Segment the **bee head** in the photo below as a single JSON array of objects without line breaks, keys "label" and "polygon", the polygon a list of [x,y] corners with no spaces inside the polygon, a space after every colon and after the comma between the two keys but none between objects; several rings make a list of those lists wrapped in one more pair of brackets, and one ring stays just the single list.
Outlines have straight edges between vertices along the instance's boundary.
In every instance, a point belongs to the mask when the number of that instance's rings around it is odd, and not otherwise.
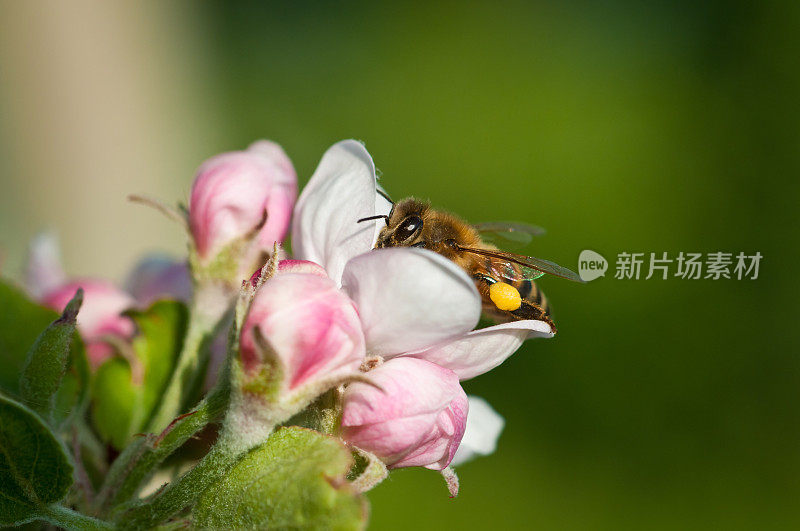
[{"label": "bee head", "polygon": [[390,214],[386,219],[386,226],[379,233],[375,248],[406,246],[411,246],[421,242],[425,218],[430,206],[426,203],[413,198],[409,198],[400,201],[394,205]]}]

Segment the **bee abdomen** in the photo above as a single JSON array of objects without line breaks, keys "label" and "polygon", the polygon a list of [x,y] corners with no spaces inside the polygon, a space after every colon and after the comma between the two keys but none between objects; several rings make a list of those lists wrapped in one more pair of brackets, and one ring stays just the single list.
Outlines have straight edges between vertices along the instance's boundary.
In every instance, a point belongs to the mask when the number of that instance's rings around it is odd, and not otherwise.
[{"label": "bee abdomen", "polygon": [[541,309],[545,315],[550,315],[550,309],[549,304],[542,290],[531,280],[520,280],[522,281],[509,282],[518,290],[523,301]]},{"label": "bee abdomen", "polygon": [[521,297],[525,300],[544,309],[549,314],[550,306],[549,308],[549,303],[543,292],[533,281],[526,280],[521,282],[521,286],[517,288],[520,292]]}]

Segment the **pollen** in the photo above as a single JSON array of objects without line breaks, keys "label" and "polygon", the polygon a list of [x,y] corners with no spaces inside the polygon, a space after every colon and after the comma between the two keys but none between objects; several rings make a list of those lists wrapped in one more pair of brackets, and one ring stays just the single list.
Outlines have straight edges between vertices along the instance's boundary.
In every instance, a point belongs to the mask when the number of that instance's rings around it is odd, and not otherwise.
[{"label": "pollen", "polygon": [[512,311],[519,309],[522,303],[522,300],[519,291],[514,287],[509,284],[502,282],[496,282],[489,287],[489,296],[499,310]]}]

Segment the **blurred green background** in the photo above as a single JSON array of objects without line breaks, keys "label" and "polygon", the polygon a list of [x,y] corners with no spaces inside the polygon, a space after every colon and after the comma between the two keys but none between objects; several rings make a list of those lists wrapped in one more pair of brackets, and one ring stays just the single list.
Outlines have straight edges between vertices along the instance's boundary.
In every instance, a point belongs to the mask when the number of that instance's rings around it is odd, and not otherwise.
[{"label": "blurred green background", "polygon": [[[0,3],[0,240],[4,274],[18,275],[28,238],[44,226],[58,229],[71,273],[121,278],[134,258],[152,248],[182,253],[181,233],[155,214],[124,202],[126,192],[145,192],[171,200],[186,198],[195,167],[205,158],[264,137],[282,143],[305,183],[327,146],[349,136],[363,140],[383,173],[383,185],[396,198],[414,194],[475,221],[517,219],[545,226],[549,233],[537,242],[535,254],[574,268],[581,249],[595,249],[612,262],[609,276],[586,285],[542,279],[560,329],[556,339],[532,341],[501,367],[464,385],[469,393],[484,396],[508,421],[496,454],[460,467],[461,495],[452,501],[437,473],[403,469],[370,493],[373,529],[796,529],[800,524],[800,344],[796,332],[800,148],[800,5],[796,2],[605,2],[326,4],[102,2],[82,0],[73,2]],[[761,252],[764,257],[758,280],[614,280],[613,260],[621,252]]]}]

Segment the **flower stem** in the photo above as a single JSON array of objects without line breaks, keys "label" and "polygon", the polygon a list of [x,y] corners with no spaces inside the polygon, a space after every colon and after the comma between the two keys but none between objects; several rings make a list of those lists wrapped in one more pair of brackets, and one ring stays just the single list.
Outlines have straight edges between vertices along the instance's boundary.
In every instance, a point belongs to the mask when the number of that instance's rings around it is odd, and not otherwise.
[{"label": "flower stem", "polygon": [[55,504],[40,507],[41,517],[49,523],[64,529],[83,531],[107,530],[115,528],[110,523],[99,520],[79,513],[63,506]]},{"label": "flower stem", "polygon": [[150,421],[146,431],[156,433],[164,429],[180,413],[183,405],[198,382],[202,368],[206,366],[210,344],[225,318],[232,301],[227,288],[214,284],[198,285],[190,310],[190,320],[183,346],[171,378],[161,399],[160,404]]},{"label": "flower stem", "polygon": [[287,421],[286,425],[295,425],[309,428],[324,434],[338,436],[340,430],[342,410],[341,398],[341,394],[338,388],[334,387],[318,397],[306,408],[296,415]]},{"label": "flower stem", "polygon": [[158,436],[150,435],[140,438],[129,445],[113,463],[100,492],[95,506],[100,514],[131,499],[142,485],[165,459],[181,446],[192,436],[210,423],[220,419],[228,406],[230,395],[230,386],[228,364],[226,363],[220,373],[217,384],[207,397],[201,401],[191,413],[177,419]]},{"label": "flower stem", "polygon": [[195,503],[200,495],[207,489],[222,479],[247,451],[264,442],[272,431],[272,426],[260,425],[257,434],[252,432],[245,438],[225,428],[218,441],[207,455],[193,468],[178,479],[169,484],[161,491],[120,515],[118,519],[123,529],[137,529],[150,528],[164,521],[185,508]]}]

